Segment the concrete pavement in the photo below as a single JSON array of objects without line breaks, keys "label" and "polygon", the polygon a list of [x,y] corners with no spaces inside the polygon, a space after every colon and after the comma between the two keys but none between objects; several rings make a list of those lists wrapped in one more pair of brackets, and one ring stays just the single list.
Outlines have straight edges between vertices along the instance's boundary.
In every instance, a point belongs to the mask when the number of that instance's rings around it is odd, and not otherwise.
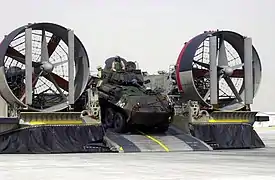
[{"label": "concrete pavement", "polygon": [[153,153],[119,154],[77,154],[55,155],[0,155],[0,180],[59,180],[64,179],[69,180],[82,179],[127,180],[144,179],[148,180],[153,179],[157,180],[168,179],[174,180],[187,179],[189,180],[194,179],[211,179],[216,180],[225,179],[232,179],[236,180],[241,179],[275,179],[275,130],[258,130],[260,135],[268,147],[264,149],[242,150],[215,151],[211,152],[188,152],[180,153],[176,152],[166,153]]}]

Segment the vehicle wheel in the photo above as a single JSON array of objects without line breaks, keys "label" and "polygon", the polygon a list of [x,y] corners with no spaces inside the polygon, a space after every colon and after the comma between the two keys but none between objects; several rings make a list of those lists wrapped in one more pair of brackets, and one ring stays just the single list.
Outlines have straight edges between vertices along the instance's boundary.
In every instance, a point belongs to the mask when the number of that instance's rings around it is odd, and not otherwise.
[{"label": "vehicle wheel", "polygon": [[116,114],[115,112],[114,119],[114,131],[118,133],[122,133],[125,132],[126,128],[126,120],[125,118],[121,113],[117,112]]},{"label": "vehicle wheel", "polygon": [[163,124],[158,126],[157,128],[157,132],[162,133],[166,132],[167,131],[169,127],[169,123],[165,123]]},{"label": "vehicle wheel", "polygon": [[105,112],[104,119],[103,125],[104,124],[105,124],[107,128],[112,128],[113,127],[114,117],[114,112],[111,108],[107,108]]}]

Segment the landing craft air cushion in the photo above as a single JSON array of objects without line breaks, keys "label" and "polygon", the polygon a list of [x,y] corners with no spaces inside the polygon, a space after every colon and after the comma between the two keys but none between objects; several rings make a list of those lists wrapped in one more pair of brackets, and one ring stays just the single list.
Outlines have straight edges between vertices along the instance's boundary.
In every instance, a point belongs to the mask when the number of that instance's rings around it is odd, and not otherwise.
[{"label": "landing craft air cushion", "polygon": [[[123,60],[126,69],[121,72],[113,72],[111,62],[115,59],[111,58],[107,61],[100,77],[91,77],[89,70],[89,58],[84,46],[72,30],[53,23],[36,23],[23,26],[13,31],[5,37],[0,46],[0,93],[8,105],[8,116],[0,119],[1,132],[0,137],[0,153],[46,153],[91,152],[115,151],[122,152],[157,151],[158,147],[164,151],[197,150],[209,150],[219,148],[244,148],[265,147],[253,128],[257,112],[251,112],[248,107],[258,88],[261,77],[261,68],[258,55],[250,40],[234,32],[205,32],[189,41],[182,50],[176,65],[176,84],[179,97],[175,101],[175,94],[162,93],[144,88],[148,84],[140,70],[136,69],[133,62]],[[225,41],[229,42],[240,56],[241,64],[245,71],[228,64],[229,60],[225,58],[223,46]],[[220,78],[224,79],[232,90],[235,97],[226,98],[218,96],[216,84]],[[229,78],[239,77],[243,74],[248,79],[238,95]],[[206,63],[199,58],[199,49],[208,42],[210,62]],[[157,135],[133,128],[138,133],[125,133],[137,125],[142,125],[148,130],[157,129]],[[215,56],[219,57],[219,67],[215,67]],[[218,36],[220,44],[215,43]],[[254,79],[251,84],[250,75]],[[205,68],[195,68],[199,65]],[[253,70],[251,70],[251,58]],[[250,89],[254,89],[252,95]],[[218,51],[214,49],[218,46]]]}]

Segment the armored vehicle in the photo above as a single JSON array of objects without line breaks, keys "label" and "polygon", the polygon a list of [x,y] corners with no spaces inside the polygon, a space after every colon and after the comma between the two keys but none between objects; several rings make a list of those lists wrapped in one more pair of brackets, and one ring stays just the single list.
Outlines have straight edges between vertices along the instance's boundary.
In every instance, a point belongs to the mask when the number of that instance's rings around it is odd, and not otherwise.
[{"label": "armored vehicle", "polygon": [[[102,122],[105,124],[107,128],[111,128],[116,132],[121,133],[126,132],[136,126],[144,128],[147,130],[155,130],[158,132],[162,132],[167,130],[171,122],[173,114],[173,109],[168,97],[160,93],[146,88],[144,84],[149,82],[144,81],[141,70],[137,69],[135,63],[119,57],[113,57],[106,60],[104,69],[102,69],[100,77],[101,81],[98,86],[98,92],[100,105],[102,109]],[[115,63],[121,63],[119,68],[115,69]]]}]

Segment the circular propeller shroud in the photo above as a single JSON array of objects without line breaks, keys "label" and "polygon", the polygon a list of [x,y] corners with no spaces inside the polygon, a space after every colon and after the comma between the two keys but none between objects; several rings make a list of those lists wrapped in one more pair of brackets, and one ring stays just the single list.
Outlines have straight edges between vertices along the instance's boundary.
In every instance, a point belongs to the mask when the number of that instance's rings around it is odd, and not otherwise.
[{"label": "circular propeller shroud", "polygon": [[[245,106],[243,99],[244,99],[244,65],[243,67],[244,59],[244,39],[245,37],[237,33],[230,31],[208,31],[210,32],[205,32],[195,37],[185,44],[178,58],[176,68],[176,79],[179,91],[182,95],[183,102],[184,101],[192,100],[200,102],[202,106],[211,107],[210,100],[210,87],[204,87],[203,89],[196,84],[196,83],[199,78],[209,79],[210,62],[206,63],[200,61],[195,58],[198,53],[198,49],[201,48],[205,41],[209,40],[209,36],[216,36],[218,41],[217,43],[220,47],[217,47],[218,75],[218,95],[222,94],[219,88],[220,83],[223,78],[231,91],[236,97],[224,98],[218,96],[218,106],[219,110],[239,110]],[[253,97],[254,97],[259,87],[261,79],[261,73],[262,69],[259,56],[253,45],[252,48],[252,61],[253,83]],[[227,57],[221,57],[226,55],[225,42],[229,45],[237,55],[240,62],[233,67],[228,65]],[[232,79],[237,77],[243,79],[239,89],[232,83]],[[198,64],[204,67],[200,69],[194,67],[194,64]],[[205,53],[209,57],[209,51]],[[221,66],[226,63],[227,65]]]},{"label": "circular propeller shroud", "polygon": [[[0,47],[0,92],[3,98],[10,104],[16,104],[22,107],[28,107],[28,109],[38,111],[49,111],[47,112],[58,111],[66,108],[69,106],[68,99],[61,102],[56,103],[50,107],[42,107],[38,108],[31,105],[27,105],[23,100],[18,97],[10,87],[7,80],[6,63],[8,58],[19,61],[21,64],[25,64],[25,57],[24,53],[20,52],[12,47],[11,44],[14,40],[18,39],[20,36],[24,36],[25,29],[30,28],[34,31],[41,30],[41,41],[43,41],[43,34],[48,33],[52,34],[50,39],[46,45],[49,56],[48,57],[48,63],[51,59],[51,56],[57,47],[61,42],[68,47],[68,29],[59,25],[51,23],[35,23],[23,26],[13,31],[2,40]],[[74,48],[75,60],[74,67],[75,71],[74,80],[74,100],[76,101],[81,95],[85,89],[88,81],[89,75],[89,61],[87,53],[81,41],[74,34]],[[59,86],[58,90],[62,89],[68,93],[69,85],[69,81],[63,78],[53,71],[46,73],[38,73],[34,74],[37,76],[39,75],[44,77],[48,80],[54,79]],[[41,61],[36,63],[33,56],[32,60],[33,74],[37,70],[42,69],[42,65]],[[51,61],[50,65],[47,63],[43,66],[45,70],[51,70],[51,65],[53,64]],[[68,63],[68,52],[64,51],[66,56],[66,61],[58,63]],[[40,56],[42,61],[42,52],[43,44],[41,44],[41,52]],[[34,48],[31,52],[34,53]],[[32,36],[34,35],[32,31]],[[34,78],[33,81],[34,84]]]}]

